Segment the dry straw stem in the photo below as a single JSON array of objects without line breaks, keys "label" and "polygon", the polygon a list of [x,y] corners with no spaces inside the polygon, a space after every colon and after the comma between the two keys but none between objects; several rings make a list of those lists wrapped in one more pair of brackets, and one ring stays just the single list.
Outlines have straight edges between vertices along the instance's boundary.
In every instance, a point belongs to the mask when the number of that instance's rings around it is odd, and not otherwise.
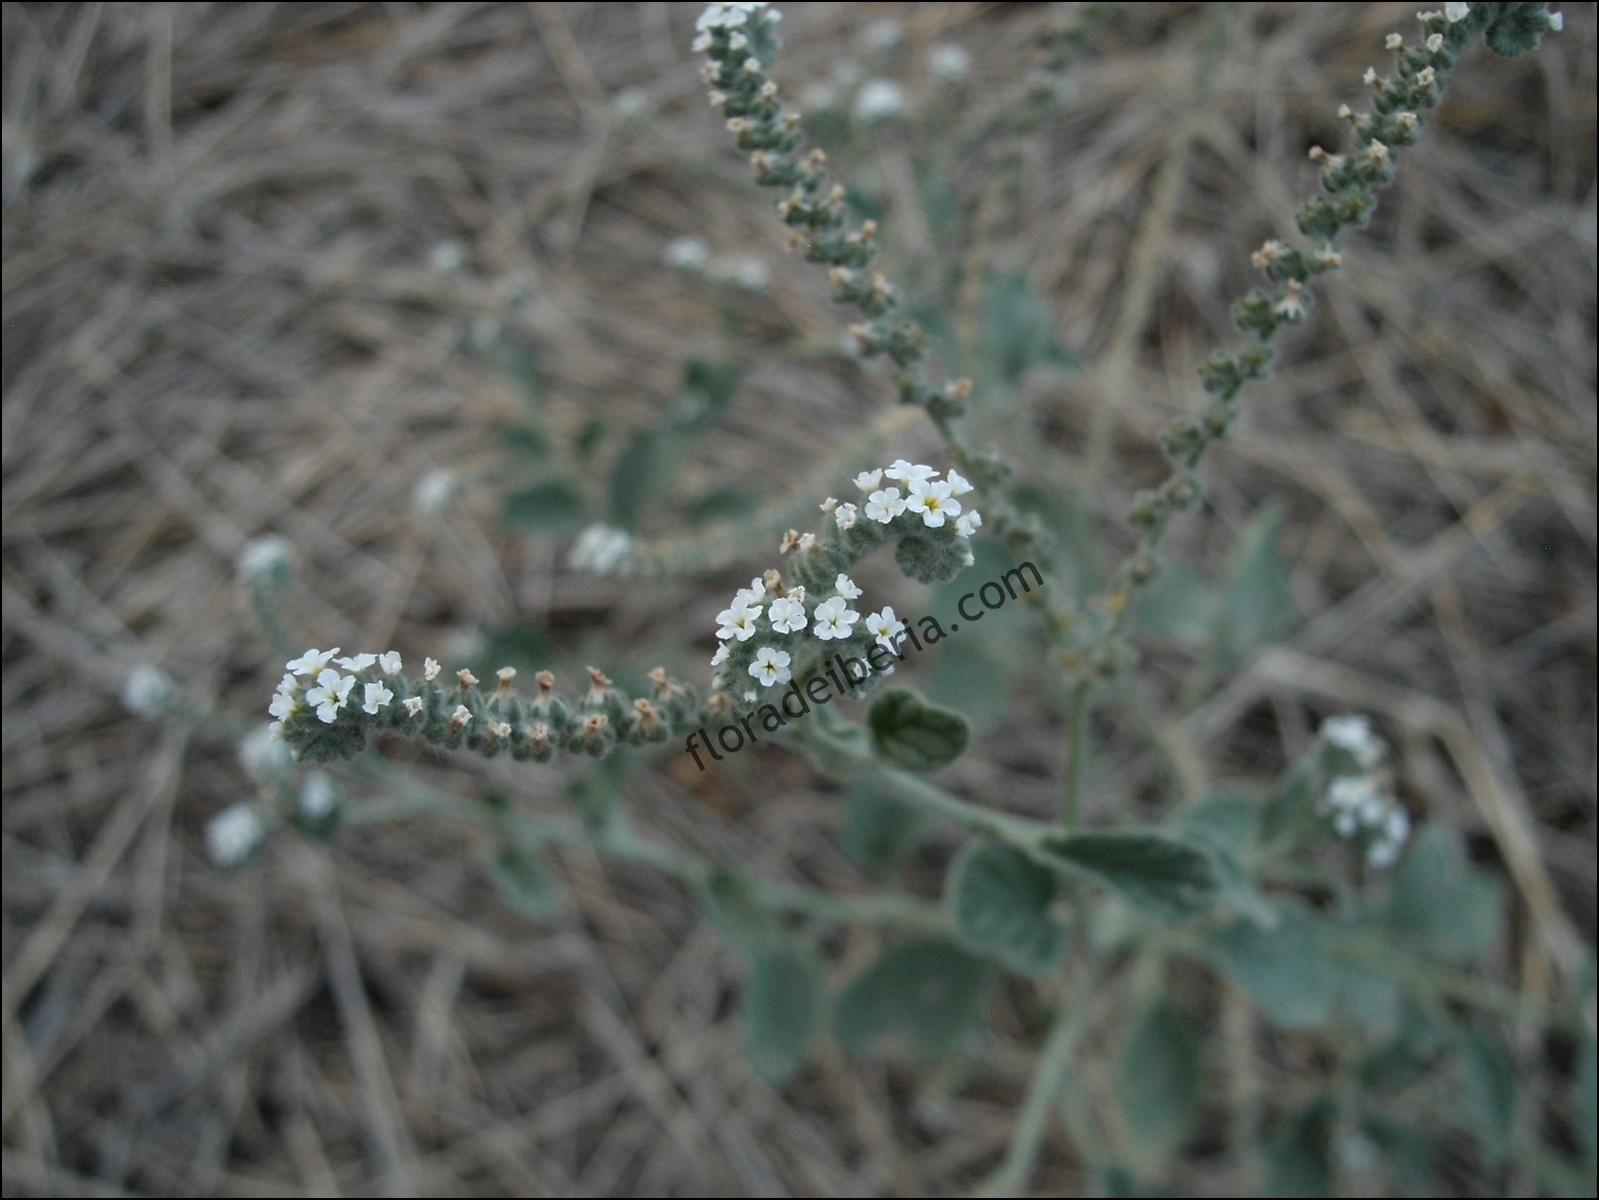
[{"label": "dry straw stem", "polygon": [[[840,327],[823,278],[785,257],[766,194],[750,186],[690,62],[692,10],[608,5],[556,9],[602,96],[644,87],[650,119],[598,123],[529,7],[172,7],[130,6],[3,6],[3,611],[4,1189],[77,1194],[378,1191],[386,1171],[375,1108],[333,982],[336,939],[289,853],[225,876],[202,859],[205,820],[251,791],[225,740],[154,733],[114,701],[128,666],[149,659],[225,714],[258,714],[278,676],[234,581],[234,558],[250,536],[276,530],[295,543],[301,575],[284,618],[320,645],[397,644],[412,662],[512,604],[643,664],[702,670],[711,645],[685,645],[748,568],[703,582],[598,580],[561,569],[565,545],[508,538],[493,521],[503,459],[494,428],[524,416],[517,388],[458,351],[460,316],[497,316],[516,277],[533,286],[516,331],[538,342],[545,409],[559,438],[598,415],[619,432],[657,424],[689,357],[721,346],[717,306],[658,261],[667,240],[688,232],[772,266],[773,290],[747,303],[750,352],[785,351],[751,373],[728,419],[696,443],[682,486],[799,496],[829,448],[895,412],[857,369],[817,357]],[[1174,532],[1177,560],[1215,571],[1249,515],[1278,500],[1303,637],[1202,701],[1187,728],[1206,779],[1257,786],[1293,751],[1294,725],[1368,703],[1395,744],[1405,803],[1468,823],[1481,861],[1504,866],[1551,964],[1594,934],[1594,15],[1572,5],[1566,30],[1525,61],[1472,56],[1399,181],[1206,481],[1212,506]],[[938,1194],[974,1188],[998,1162],[1038,1050],[1022,1000],[999,996],[991,1045],[954,1083],[852,1063],[820,1068],[780,1095],[750,1078],[731,996],[741,968],[656,871],[558,853],[571,908],[534,925],[504,909],[485,881],[486,833],[424,820],[340,837],[330,859],[359,982],[398,1106],[393,1137],[414,1189],[428,1192]],[[1249,287],[1248,256],[1316,186],[1304,158],[1391,29],[1412,34],[1414,6],[1298,5],[1239,10],[1172,214],[1096,511],[1114,539],[1132,493],[1155,476],[1154,432],[1189,401],[1197,359],[1230,334],[1224,301]],[[992,218],[985,253],[995,272],[1022,270],[1054,310],[1058,342],[1095,363],[1116,335],[1136,239],[1188,94],[1203,18],[1182,7],[1121,5],[1108,15]],[[867,884],[835,851],[839,793],[793,757],[686,782],[666,756],[625,785],[643,831],[688,850],[847,894]],[[1058,801],[1060,714],[1051,685],[1009,660],[1004,720],[939,780],[960,797],[1044,819]],[[1034,371],[1004,411],[973,414],[979,438],[1012,431],[1042,479],[1077,478],[1094,394],[1072,377]],[[1110,707],[1086,775],[1084,820],[1122,819],[1171,787],[1161,760]],[[954,6],[912,10],[975,57],[969,96],[999,94],[1047,11]],[[785,23],[784,92],[827,77],[875,11],[796,5]],[[540,816],[568,817],[557,769],[403,763],[435,791],[518,788]],[[1032,1186],[1051,1193],[1088,1188],[1084,1152],[1050,1122]],[[415,477],[441,465],[469,481],[439,528],[410,515]],[[1259,1035],[1262,1102],[1308,1083],[1289,1043]],[[1150,643],[1148,687],[1161,708],[1186,652]],[[981,158],[956,156],[950,181],[971,213],[991,175]],[[1224,1154],[1193,1168],[1196,1190],[1252,1191]],[[426,252],[447,238],[466,248],[461,289],[432,273]],[[1108,1102],[1092,1084],[1112,1042],[1085,1037],[1082,1111]],[[891,454],[923,461],[934,439],[883,426]],[[1539,968],[1506,959],[1497,980],[1530,993]],[[911,279],[887,211],[888,273]],[[915,46],[891,65],[919,95]],[[850,963],[869,961],[874,932],[841,948]],[[929,897],[937,872],[916,866],[907,882]]]}]

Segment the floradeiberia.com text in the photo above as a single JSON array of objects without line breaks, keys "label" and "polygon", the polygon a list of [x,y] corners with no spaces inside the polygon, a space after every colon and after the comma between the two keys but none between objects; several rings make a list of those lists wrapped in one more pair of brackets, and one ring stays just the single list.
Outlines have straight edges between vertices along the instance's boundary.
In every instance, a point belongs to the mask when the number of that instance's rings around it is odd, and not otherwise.
[{"label": "floradeiberia.com text", "polygon": [[[768,703],[718,730],[714,744],[703,726],[687,736],[685,749],[703,772],[702,749],[718,762],[725,758],[716,748],[731,754],[758,740],[751,721],[759,722],[766,733],[774,733],[789,722],[809,714],[812,704],[825,705],[837,697],[853,698],[853,688],[907,657],[906,642],[915,653],[960,630],[959,622],[952,622],[946,631],[932,615],[908,623],[892,650],[880,643],[869,648],[866,660],[835,654],[821,674],[813,676],[802,690],[798,680],[791,680],[778,704]],[[1030,560],[962,596],[956,605],[960,617],[969,622],[980,620],[1009,601],[1032,590],[1027,573],[1042,588],[1042,575]],[[852,669],[860,666],[858,676]]]}]

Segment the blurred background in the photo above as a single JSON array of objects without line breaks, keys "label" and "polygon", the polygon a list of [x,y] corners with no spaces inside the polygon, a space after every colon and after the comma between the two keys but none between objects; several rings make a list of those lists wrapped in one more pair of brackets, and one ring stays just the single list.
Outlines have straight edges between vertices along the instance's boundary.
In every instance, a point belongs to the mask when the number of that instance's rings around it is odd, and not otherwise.
[{"label": "blurred background", "polygon": [[[427,818],[273,842],[253,865],[223,873],[204,854],[208,819],[257,791],[234,749],[264,714],[283,661],[254,618],[235,564],[252,537],[286,537],[296,575],[280,613],[291,644],[427,653],[451,666],[552,668],[571,690],[589,662],[634,685],[657,663],[705,687],[716,611],[856,472],[901,456],[940,464],[937,436],[848,345],[823,272],[784,251],[787,234],[703,94],[689,4],[8,4],[3,8],[4,1184],[7,1194],[942,1194],[971,1188],[1002,1152],[1049,1004],[1018,985],[996,997],[992,1039],[973,1057],[927,1072],[825,1052],[793,1085],[773,1091],[745,1063],[735,994],[742,965],[668,881],[564,851],[554,914],[531,921],[487,870],[489,835]],[[1512,919],[1490,971],[1529,1000],[1573,984],[1595,936],[1595,9],[1570,5],[1564,31],[1517,61],[1473,50],[1369,229],[1355,234],[1272,380],[1247,392],[1241,429],[1206,462],[1207,506],[1175,527],[1168,570],[1139,615],[1140,675],[1099,713],[1087,819],[1158,819],[1175,794],[1267,785],[1331,713],[1369,711],[1389,743],[1404,804],[1465,829],[1474,861],[1501,875]],[[1129,542],[1122,519],[1133,491],[1160,477],[1159,425],[1201,404],[1194,366],[1231,335],[1226,305],[1255,283],[1248,257],[1316,187],[1309,146],[1342,144],[1335,116],[1392,30],[1414,33],[1414,5],[789,5],[776,75],[863,214],[881,219],[887,270],[935,338],[939,364],[978,381],[968,428],[1015,461],[1061,577],[1087,590]],[[933,895],[955,839],[860,827],[842,790],[796,757],[758,747],[701,776],[675,746],[607,771],[568,761],[527,767],[386,748],[410,776],[464,797],[496,792],[556,813],[615,792],[652,833],[798,881],[858,892],[892,866],[911,889]],[[1059,804],[1063,686],[1031,613],[1010,610],[912,669],[913,683],[972,718],[974,747],[939,779],[964,796],[1042,817]],[[159,665],[213,721],[151,725],[118,703],[130,668]],[[1286,1099],[1316,1082],[1314,1043],[1280,1036],[1260,1050],[1259,1088]],[[1462,1195],[1524,1190],[1520,1168],[1459,1156],[1440,1165],[1433,1186]],[[942,613],[950,598],[873,561],[861,581],[905,613]],[[1183,1179],[1195,1194],[1237,1191],[1240,1166],[1201,1132]],[[1034,1184],[1077,1193],[1100,1186],[1056,1130]],[[1528,1095],[1566,1085],[1567,1056],[1532,1045],[1517,1058]],[[600,523],[628,534],[628,572],[576,535]],[[854,930],[828,947],[840,972],[872,955],[876,934]],[[1113,1068],[1089,1025],[1087,1085]],[[1005,551],[979,545],[985,578]]]}]

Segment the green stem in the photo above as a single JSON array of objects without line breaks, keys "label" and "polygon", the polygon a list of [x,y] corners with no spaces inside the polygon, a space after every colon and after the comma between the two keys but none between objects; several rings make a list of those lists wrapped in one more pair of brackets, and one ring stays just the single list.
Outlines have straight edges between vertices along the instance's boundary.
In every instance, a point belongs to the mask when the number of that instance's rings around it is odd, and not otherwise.
[{"label": "green stem", "polygon": [[1068,831],[1074,830],[1078,824],[1082,778],[1086,751],[1088,723],[1092,685],[1092,678],[1084,677],[1074,683],[1069,697],[1067,719],[1067,749],[1062,817],[1062,825]]},{"label": "green stem", "polygon": [[1024,1102],[1013,1128],[1005,1154],[999,1166],[977,1190],[979,1196],[1015,1196],[1024,1189],[1031,1174],[1048,1125],[1048,1120],[1065,1083],[1072,1055],[1083,1029],[1090,980],[1098,974],[1085,962],[1077,973],[1075,982],[1065,990],[1053,1018],[1051,1030],[1034,1071]]},{"label": "green stem", "polygon": [[248,588],[252,609],[278,658],[286,661],[300,651],[290,640],[287,631],[278,614],[276,605],[282,589],[267,580],[249,583]]},{"label": "green stem", "polygon": [[842,775],[863,774],[893,798],[977,833],[1007,842],[1029,852],[1038,852],[1043,839],[1055,831],[1046,823],[997,811],[958,798],[924,778],[886,766],[877,760],[864,737],[823,728],[820,722],[811,722],[803,731],[792,736],[794,741],[815,751],[828,771]]}]

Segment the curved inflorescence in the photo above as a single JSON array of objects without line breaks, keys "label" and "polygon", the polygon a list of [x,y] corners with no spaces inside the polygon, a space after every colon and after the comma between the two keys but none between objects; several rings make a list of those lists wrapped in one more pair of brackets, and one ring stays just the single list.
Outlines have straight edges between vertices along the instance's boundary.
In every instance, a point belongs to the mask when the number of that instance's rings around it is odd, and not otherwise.
[{"label": "curved inflorescence", "polygon": [[[836,299],[856,304],[866,319],[849,328],[864,356],[886,355],[895,365],[895,382],[900,401],[923,407],[948,437],[948,422],[961,413],[971,385],[965,379],[934,387],[921,367],[927,340],[921,326],[900,311],[900,291],[880,273],[869,269],[878,249],[875,221],[867,220],[853,226],[844,207],[845,188],[828,177],[825,153],[816,147],[805,153],[799,114],[786,110],[767,71],[778,51],[775,27],[782,14],[764,3],[712,4],[699,19],[694,49],[708,55],[703,71],[712,104],[722,109],[739,148],[749,151],[757,183],[790,189],[778,206],[783,221],[794,228],[790,244],[810,261],[827,264]],[[1004,476],[1001,464],[963,451],[951,441],[958,464],[984,486]]]},{"label": "curved inflorescence", "polygon": [[662,667],[649,673],[655,686],[652,697],[630,698],[597,669],[589,667],[590,689],[575,705],[554,691],[555,678],[548,670],[537,673],[538,695],[530,700],[512,690],[515,668],[500,668],[497,688],[484,692],[469,669],[456,671],[454,685],[439,682],[440,664],[427,658],[421,681],[403,676],[401,656],[395,651],[338,658],[339,649],[311,650],[289,662],[269,709],[282,736],[297,758],[318,761],[352,758],[364,748],[372,731],[387,730],[449,748],[465,747],[490,758],[505,749],[517,760],[548,761],[558,748],[600,757],[618,746],[665,742],[697,712],[693,689],[669,678]]},{"label": "curved inflorescence", "polygon": [[1203,494],[1195,471],[1210,445],[1227,436],[1237,416],[1236,398],[1246,381],[1267,377],[1274,354],[1271,341],[1281,328],[1304,323],[1311,300],[1310,281],[1342,263],[1337,237],[1347,227],[1365,225],[1376,206],[1376,191],[1392,182],[1400,149],[1416,142],[1428,112],[1437,106],[1458,56],[1481,34],[1494,52],[1510,57],[1536,48],[1543,32],[1560,30],[1564,20],[1541,3],[1449,3],[1441,11],[1418,13],[1423,32],[1421,44],[1407,47],[1401,34],[1390,34],[1385,45],[1395,53],[1395,75],[1385,78],[1369,67],[1363,80],[1374,92],[1371,112],[1356,113],[1345,104],[1338,112],[1355,133],[1355,149],[1335,155],[1317,146],[1309,154],[1322,167],[1321,180],[1327,194],[1307,201],[1297,213],[1297,225],[1308,241],[1297,245],[1278,239],[1268,240],[1251,258],[1273,286],[1253,290],[1233,306],[1234,322],[1250,338],[1240,349],[1213,351],[1200,367],[1201,382],[1213,400],[1200,418],[1176,418],[1162,434],[1161,443],[1174,468],[1163,484],[1137,494],[1129,518],[1141,532],[1137,546],[1122,564],[1106,595],[1108,619],[1097,646],[1079,657],[1087,665],[1126,657],[1105,654],[1136,594],[1158,570],[1155,555],[1171,516],[1194,506]]},{"label": "curved inflorescence", "polygon": [[[890,605],[864,616],[851,606],[863,593],[848,574],[857,562],[888,540],[897,539],[895,558],[904,574],[923,583],[947,582],[974,561],[969,539],[983,523],[981,514],[960,501],[976,489],[954,468],[941,479],[934,468],[900,459],[889,466],[857,475],[858,502],[841,502],[829,496],[820,506],[828,518],[820,535],[789,530],[778,549],[789,558],[788,581],[775,569],[753,579],[717,617],[722,644],[714,658],[712,711],[743,710],[760,702],[765,690],[805,678],[831,655],[872,664],[875,645],[895,655],[905,627]],[[894,669],[886,661],[863,682],[863,694]]]}]

